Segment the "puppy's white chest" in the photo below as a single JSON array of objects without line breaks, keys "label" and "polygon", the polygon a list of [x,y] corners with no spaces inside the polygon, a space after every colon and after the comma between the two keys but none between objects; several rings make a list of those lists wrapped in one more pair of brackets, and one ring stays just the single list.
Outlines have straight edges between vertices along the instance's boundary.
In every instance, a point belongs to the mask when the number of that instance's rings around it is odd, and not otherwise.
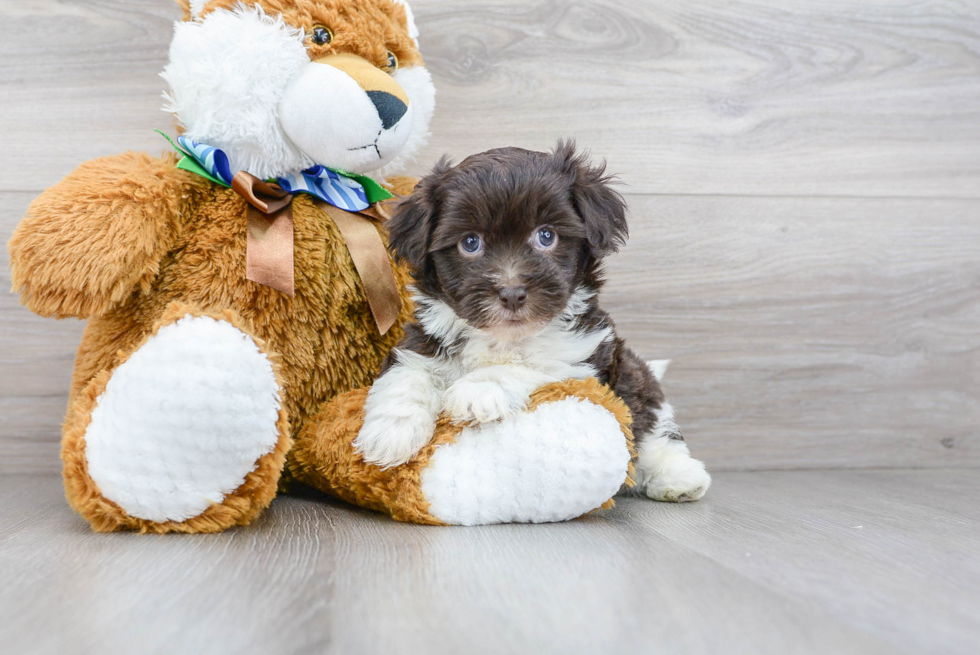
[{"label": "puppy's white chest", "polygon": [[592,338],[584,348],[579,344],[572,345],[568,341],[580,341],[576,339],[568,339],[568,334],[563,331],[547,330],[545,332],[530,339],[518,342],[506,342],[487,339],[479,336],[470,340],[458,357],[460,375],[464,375],[480,369],[492,366],[511,366],[529,369],[552,376],[556,379],[571,378],[583,378],[594,374],[592,367],[583,363],[598,344],[598,339]]},{"label": "puppy's white chest", "polygon": [[500,365],[525,365],[527,359],[521,350],[512,346],[477,342],[469,344],[465,349],[461,358],[462,367],[466,373],[477,369]]},{"label": "puppy's white chest", "polygon": [[544,357],[539,353],[533,340],[522,343],[496,341],[479,337],[475,337],[468,342],[459,356],[460,367],[463,374],[487,367],[504,365],[517,366],[541,370]]}]

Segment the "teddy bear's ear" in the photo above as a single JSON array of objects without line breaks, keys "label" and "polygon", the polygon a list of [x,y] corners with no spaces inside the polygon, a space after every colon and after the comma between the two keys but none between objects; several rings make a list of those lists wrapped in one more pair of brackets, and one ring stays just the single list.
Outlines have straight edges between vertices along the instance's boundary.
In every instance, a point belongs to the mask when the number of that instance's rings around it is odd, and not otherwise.
[{"label": "teddy bear's ear", "polygon": [[199,19],[203,11],[206,0],[174,0],[180,6],[184,13],[183,19],[184,21],[197,20]]},{"label": "teddy bear's ear", "polygon": [[436,164],[431,173],[421,180],[412,193],[398,204],[387,224],[389,235],[389,245],[397,261],[405,261],[416,271],[423,270],[437,218],[440,190],[446,173],[453,167],[447,156],[443,156]]},{"label": "teddy bear's ear", "polygon": [[409,4],[406,0],[394,0],[396,4],[403,5],[406,16],[408,32],[410,37],[416,42],[416,47],[419,33],[417,28],[412,10]]}]

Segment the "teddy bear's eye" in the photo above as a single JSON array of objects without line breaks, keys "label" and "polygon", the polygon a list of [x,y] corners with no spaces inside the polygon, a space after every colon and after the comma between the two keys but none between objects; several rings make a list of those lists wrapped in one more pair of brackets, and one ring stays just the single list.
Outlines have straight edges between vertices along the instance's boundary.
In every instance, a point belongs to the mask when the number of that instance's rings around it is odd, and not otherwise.
[{"label": "teddy bear's eye", "polygon": [[321,25],[317,25],[313,27],[311,39],[314,44],[319,45],[325,45],[331,43],[333,39],[333,32],[328,28]]},{"label": "teddy bear's eye", "polygon": [[393,74],[397,70],[398,66],[398,59],[392,52],[388,51],[387,54],[387,61],[384,70],[390,74]]}]

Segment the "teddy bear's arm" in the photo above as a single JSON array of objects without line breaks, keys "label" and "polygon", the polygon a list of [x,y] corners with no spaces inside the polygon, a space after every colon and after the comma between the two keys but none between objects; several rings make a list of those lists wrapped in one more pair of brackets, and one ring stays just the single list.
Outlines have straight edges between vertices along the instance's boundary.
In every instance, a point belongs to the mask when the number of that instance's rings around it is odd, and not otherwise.
[{"label": "teddy bear's arm", "polygon": [[148,290],[158,272],[161,259],[172,248],[180,229],[180,215],[187,204],[207,189],[207,181],[176,168],[176,160],[171,154],[159,160],[144,153],[127,153],[86,162],[60,182],[43,193],[32,203],[9,243],[14,290],[20,293],[22,303],[39,315],[59,317],[85,317],[102,314],[138,289]]}]

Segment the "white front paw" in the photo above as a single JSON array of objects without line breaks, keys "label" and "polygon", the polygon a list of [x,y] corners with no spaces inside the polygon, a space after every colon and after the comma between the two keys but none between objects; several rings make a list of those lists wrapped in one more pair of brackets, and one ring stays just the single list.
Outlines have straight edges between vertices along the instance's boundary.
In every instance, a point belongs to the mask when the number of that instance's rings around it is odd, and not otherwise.
[{"label": "white front paw", "polygon": [[411,460],[432,438],[436,423],[422,412],[408,416],[397,416],[386,414],[367,416],[353,444],[356,451],[362,454],[365,461],[383,468],[398,466]]},{"label": "white front paw", "polygon": [[667,456],[660,462],[659,469],[656,474],[646,480],[643,489],[647,496],[655,500],[669,502],[685,502],[696,501],[703,497],[711,483],[711,478],[702,462],[691,457],[685,452],[678,451]]},{"label": "white front paw", "polygon": [[443,399],[445,411],[449,414],[454,423],[486,423],[515,416],[526,407],[529,395],[524,389],[508,388],[496,381],[463,378],[452,385],[445,393]]},{"label": "white front paw", "polygon": [[[386,468],[405,464],[432,439],[438,412],[439,393],[432,383],[432,378],[423,370],[398,364],[377,380],[368,395],[365,405],[365,418],[361,429],[353,444],[356,451],[362,454],[365,461]],[[405,354],[401,353],[399,357],[410,358]]]}]

